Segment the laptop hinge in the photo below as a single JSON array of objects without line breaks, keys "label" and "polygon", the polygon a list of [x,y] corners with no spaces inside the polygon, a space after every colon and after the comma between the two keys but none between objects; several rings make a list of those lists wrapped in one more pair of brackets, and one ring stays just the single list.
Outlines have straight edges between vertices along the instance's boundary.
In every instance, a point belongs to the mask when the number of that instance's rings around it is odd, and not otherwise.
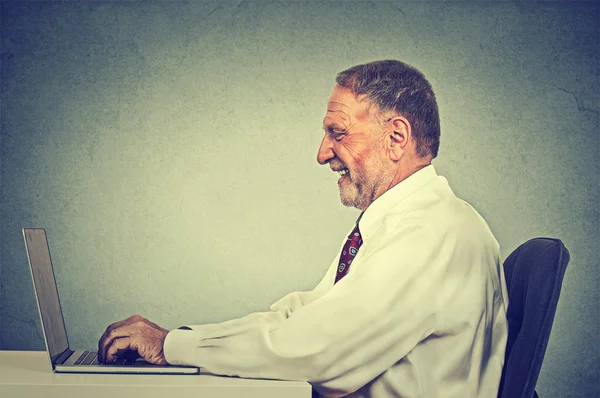
[{"label": "laptop hinge", "polygon": [[51,359],[53,364],[57,364],[59,365],[64,363],[70,356],[73,352],[73,351],[68,348],[60,354]]}]

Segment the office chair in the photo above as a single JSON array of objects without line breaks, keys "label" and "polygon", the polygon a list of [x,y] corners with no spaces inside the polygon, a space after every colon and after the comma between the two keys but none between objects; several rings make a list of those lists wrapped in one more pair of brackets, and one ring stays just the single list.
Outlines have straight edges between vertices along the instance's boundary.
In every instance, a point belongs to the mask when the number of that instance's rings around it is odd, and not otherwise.
[{"label": "office chair", "polygon": [[507,314],[509,330],[503,370],[498,398],[538,398],[535,388],[547,346],[558,301],[564,274],[570,258],[569,252],[560,240],[548,238],[535,238],[524,243],[511,253],[504,263],[504,267],[509,299]]}]

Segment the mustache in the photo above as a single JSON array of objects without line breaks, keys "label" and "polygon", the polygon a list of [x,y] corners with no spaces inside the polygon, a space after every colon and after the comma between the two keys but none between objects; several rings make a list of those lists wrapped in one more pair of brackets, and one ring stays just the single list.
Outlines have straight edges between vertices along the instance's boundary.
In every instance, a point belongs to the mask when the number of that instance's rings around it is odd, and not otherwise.
[{"label": "mustache", "polygon": [[329,162],[330,168],[334,171],[339,171],[345,169],[347,169],[347,167],[341,160],[337,159],[334,159]]}]

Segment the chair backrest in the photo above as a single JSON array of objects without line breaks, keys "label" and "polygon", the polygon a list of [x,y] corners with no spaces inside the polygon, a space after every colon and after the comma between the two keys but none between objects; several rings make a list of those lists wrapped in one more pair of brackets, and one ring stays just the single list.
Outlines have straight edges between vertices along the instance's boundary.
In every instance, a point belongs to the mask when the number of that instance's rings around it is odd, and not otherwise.
[{"label": "chair backrest", "polygon": [[530,398],[536,396],[535,387],[547,346],[565,271],[570,257],[569,252],[560,240],[548,238],[536,238],[528,241],[517,248],[504,262],[504,268],[509,298],[507,314],[509,330],[503,371],[498,398]]}]

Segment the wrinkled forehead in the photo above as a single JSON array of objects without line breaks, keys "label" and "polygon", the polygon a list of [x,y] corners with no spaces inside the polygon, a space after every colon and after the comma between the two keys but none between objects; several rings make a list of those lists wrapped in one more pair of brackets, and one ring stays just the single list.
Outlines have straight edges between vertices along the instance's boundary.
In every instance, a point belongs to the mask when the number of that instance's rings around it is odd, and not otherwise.
[{"label": "wrinkled forehead", "polygon": [[365,121],[369,120],[371,113],[371,106],[366,96],[356,97],[350,90],[340,86],[335,86],[331,94],[327,105],[327,109],[324,121],[328,119],[334,119],[344,121],[350,120],[359,121]]}]

